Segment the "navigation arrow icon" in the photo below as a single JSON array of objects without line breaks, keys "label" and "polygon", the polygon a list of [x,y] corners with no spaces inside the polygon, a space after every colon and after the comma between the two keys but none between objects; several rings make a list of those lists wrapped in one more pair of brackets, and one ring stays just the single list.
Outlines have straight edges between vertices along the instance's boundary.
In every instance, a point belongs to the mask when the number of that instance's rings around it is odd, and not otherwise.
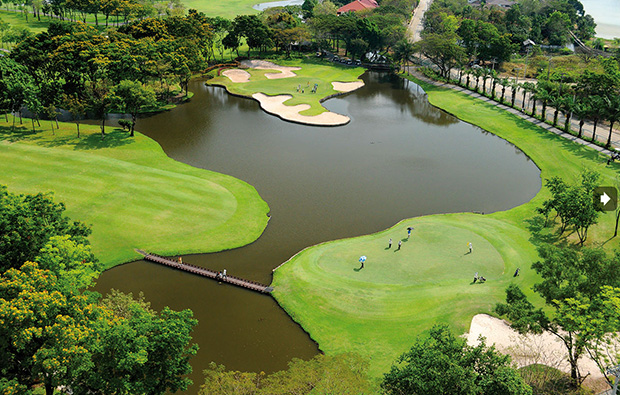
[{"label": "navigation arrow icon", "polygon": [[600,197],[600,201],[603,205],[604,206],[611,200],[613,200],[606,194],[608,193],[604,192],[603,193]]},{"label": "navigation arrow icon", "polygon": [[618,190],[614,187],[597,187],[594,189],[593,202],[597,210],[606,211],[612,211],[616,210],[618,201]]}]

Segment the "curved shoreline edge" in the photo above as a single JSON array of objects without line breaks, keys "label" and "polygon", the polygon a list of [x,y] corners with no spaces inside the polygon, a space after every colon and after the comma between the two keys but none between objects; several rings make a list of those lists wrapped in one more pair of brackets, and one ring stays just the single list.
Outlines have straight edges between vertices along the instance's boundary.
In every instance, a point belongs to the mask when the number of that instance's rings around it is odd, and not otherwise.
[{"label": "curved shoreline edge", "polygon": [[[285,121],[310,126],[338,127],[348,124],[352,120],[348,116],[332,112],[328,110],[318,115],[308,116],[299,113],[306,110],[311,106],[303,104],[292,106],[285,105],[284,102],[293,97],[290,95],[283,95],[269,96],[261,92],[254,93],[250,96],[238,94],[230,91],[227,85],[219,83],[209,83],[209,85],[224,88],[228,94],[237,97],[255,100],[258,102],[262,110]],[[329,99],[340,96],[345,95],[361,88],[365,85],[361,80],[359,85],[353,89],[332,94],[320,99],[321,103]]]},{"label": "curved shoreline edge", "polygon": [[[93,232],[90,238],[93,251],[107,269],[141,259],[136,248],[167,255],[216,252],[242,247],[254,242],[262,235],[268,224],[270,209],[255,187],[240,179],[221,173],[194,167],[170,158],[156,141],[138,132],[133,139],[118,129],[108,131],[106,139],[101,141],[98,125],[81,125],[82,139],[75,138],[75,125],[63,122],[55,135],[50,135],[43,129],[38,130],[34,140],[27,133],[11,142],[0,141],[0,173],[4,174],[0,181],[16,193],[54,192],[54,201],[62,201],[67,207],[66,213],[70,218],[92,225]],[[21,163],[24,156],[29,158],[29,163]],[[7,131],[10,124],[0,121]],[[73,172],[67,170],[75,166],[80,167]],[[76,183],[75,174],[79,174],[80,183]],[[53,147],[47,145],[51,141],[55,142]]]},{"label": "curved shoreline edge", "polygon": [[[430,316],[429,320],[449,322],[454,329],[462,333],[467,332],[473,317],[480,313],[492,313],[492,306],[504,297],[503,290],[508,283],[513,282],[520,284],[527,295],[539,301],[528,287],[538,280],[537,275],[528,269],[518,278],[512,280],[511,271],[518,267],[529,269],[531,262],[539,258],[526,221],[535,215],[534,209],[549,193],[542,187],[531,200],[511,209],[487,215],[467,214],[441,214],[405,219],[394,226],[374,234],[327,242],[306,248],[276,268],[272,284],[277,288],[273,296],[281,307],[307,331],[323,352],[332,353],[351,351],[368,354],[368,347],[359,345],[377,339],[380,332],[361,317],[367,317],[366,311],[360,311],[357,317],[341,317],[334,313],[334,301],[321,298],[318,293],[327,291],[312,276],[301,278],[298,272],[303,270],[300,265],[311,266],[308,272],[320,270],[317,262],[308,262],[306,256],[316,252],[319,256],[330,243],[351,243],[365,239],[379,237],[383,234],[404,227],[404,223],[424,219],[447,221],[457,224],[474,224],[472,230],[489,239],[503,257],[505,270],[504,285],[500,292],[495,290],[483,303],[479,301],[477,306],[440,314],[433,311],[424,311]],[[540,170],[541,180],[556,175],[576,177],[585,166],[601,172],[602,182],[613,181],[618,166],[605,167],[606,158],[598,151],[564,138],[498,107],[445,87],[434,85],[412,77],[427,92],[430,104],[453,115],[459,119],[494,134],[519,148]],[[371,355],[371,363],[377,374],[385,372],[396,357],[402,353],[418,334],[428,328],[427,321],[415,319],[411,321],[406,320],[395,326],[403,339],[391,339],[385,347]],[[589,240],[600,239],[610,228],[610,219],[603,216]],[[329,323],[350,320],[345,324],[331,328]],[[366,330],[354,332],[353,326],[363,326]],[[365,303],[360,300],[360,310]],[[395,346],[399,340],[401,347]],[[498,235],[506,239],[500,240]]]}]

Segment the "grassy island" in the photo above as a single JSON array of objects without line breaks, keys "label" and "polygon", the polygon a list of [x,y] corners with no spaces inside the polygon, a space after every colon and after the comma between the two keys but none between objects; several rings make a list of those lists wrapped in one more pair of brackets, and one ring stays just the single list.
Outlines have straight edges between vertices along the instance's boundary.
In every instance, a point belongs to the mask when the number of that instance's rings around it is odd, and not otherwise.
[{"label": "grassy island", "polygon": [[[208,84],[224,86],[230,94],[257,99],[266,111],[273,113],[287,120],[301,123],[323,125],[339,125],[349,121],[348,117],[330,112],[322,106],[321,102],[330,97],[360,88],[364,83],[357,78],[364,72],[363,68],[338,65],[334,66],[323,63],[316,63],[311,60],[278,60],[278,65],[264,61],[242,61],[243,68],[218,71],[220,75],[209,80]],[[269,102],[274,100],[278,105],[276,109],[269,108]]]},{"label": "grassy island", "polygon": [[60,124],[60,130],[40,129],[32,133],[29,120],[13,131],[3,117],[0,121],[0,184],[6,184],[12,192],[22,193],[53,192],[56,200],[65,203],[69,217],[92,225],[93,233],[91,237],[94,253],[108,267],[140,258],[135,248],[169,255],[203,252],[212,252],[239,247],[251,243],[261,235],[268,222],[269,207],[260,197],[254,187],[233,177],[189,166],[169,158],[155,141],[139,133],[133,138],[118,129],[112,131],[102,140],[98,127],[81,125],[82,138],[77,138],[74,124]]},{"label": "grassy island", "polygon": [[[409,348],[417,335],[431,327],[435,322],[449,323],[457,332],[466,332],[473,316],[478,313],[492,313],[493,306],[505,298],[504,288],[511,282],[519,284],[532,300],[537,300],[530,287],[539,278],[529,267],[537,258],[536,245],[540,241],[532,231],[535,210],[549,194],[544,187],[530,202],[510,210],[486,215],[467,213],[426,216],[405,220],[391,228],[376,234],[325,243],[302,251],[274,272],[275,297],[281,305],[310,335],[325,353],[352,351],[371,358],[371,371],[378,375],[387,370],[396,357]],[[583,169],[590,169],[601,173],[601,185],[616,185],[618,165],[607,166],[605,156],[590,148],[555,135],[491,104],[449,89],[422,84],[432,104],[467,122],[481,127],[516,145],[539,166],[543,180],[556,175],[568,180],[576,180]],[[611,249],[617,247],[620,239],[613,239],[614,212],[600,215],[598,224],[590,229],[588,244]],[[484,284],[472,283],[476,272],[488,279]],[[359,257],[367,256],[364,268],[360,270]],[[516,268],[522,269],[520,277],[513,277]],[[401,251],[396,251],[398,240],[403,240]],[[406,228],[414,228],[408,241]],[[468,242],[473,244],[473,252],[468,254]],[[391,249],[387,249],[390,237],[394,240]],[[570,236],[566,242],[575,243]]]}]

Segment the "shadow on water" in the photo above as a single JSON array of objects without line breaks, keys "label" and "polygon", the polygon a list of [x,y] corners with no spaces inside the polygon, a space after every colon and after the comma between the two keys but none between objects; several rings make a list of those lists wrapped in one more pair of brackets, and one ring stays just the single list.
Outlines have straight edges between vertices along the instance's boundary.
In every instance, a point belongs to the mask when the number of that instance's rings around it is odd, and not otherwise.
[{"label": "shadow on water", "polygon": [[[194,166],[232,175],[254,185],[271,208],[271,220],[263,235],[255,242],[245,247],[220,253],[183,256],[185,262],[267,284],[271,283],[271,270],[304,248],[321,242],[380,231],[405,218],[436,213],[475,211],[489,213],[514,207],[531,199],[541,187],[539,171],[528,158],[505,141],[463,122],[429,105],[425,94],[417,85],[388,74],[365,73],[366,86],[355,92],[323,102],[329,110],[351,116],[351,123],[341,127],[313,127],[284,122],[262,111],[256,101],[228,95],[223,88],[206,86],[201,80],[193,81],[190,88],[195,94],[191,101],[171,111],[139,119],[137,129],[159,142],[170,157]],[[192,309],[200,323],[193,336],[201,349],[193,360],[194,372],[191,377],[196,384],[202,381],[201,372],[212,360],[235,370],[271,372],[285,368],[291,357],[310,358],[318,352],[317,346],[270,297],[141,261],[121,266],[105,272],[99,279],[97,290],[104,293],[113,288],[136,293],[142,290],[154,308]],[[352,261],[352,269],[360,266]],[[196,393],[197,386],[187,392]]]}]

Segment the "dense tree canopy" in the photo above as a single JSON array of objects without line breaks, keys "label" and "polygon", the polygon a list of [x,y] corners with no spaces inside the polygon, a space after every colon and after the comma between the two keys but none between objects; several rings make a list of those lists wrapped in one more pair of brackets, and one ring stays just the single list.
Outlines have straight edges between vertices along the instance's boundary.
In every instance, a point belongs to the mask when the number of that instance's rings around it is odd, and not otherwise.
[{"label": "dense tree canopy", "polygon": [[416,395],[436,394],[455,395],[528,395],[533,392],[510,364],[510,356],[499,354],[493,347],[487,348],[483,340],[478,346],[469,346],[464,339],[455,337],[447,327],[438,325],[431,329],[428,336],[418,338],[410,350],[402,355],[384,376],[382,386],[386,394],[399,395],[403,394]]},{"label": "dense tree canopy", "polygon": [[154,311],[142,300],[116,292],[102,301],[100,295],[84,290],[92,286],[102,269],[91,252],[86,238],[91,231],[84,225],[63,216],[64,204],[53,202],[49,195],[14,195],[1,186],[0,194],[0,259],[3,269],[0,275],[0,392],[7,395],[29,393],[33,385],[42,383],[49,395],[59,386],[70,388],[74,394],[162,394],[186,389],[191,382],[186,376],[191,370],[188,359],[196,353],[197,346],[191,344],[191,332],[196,323],[190,310],[178,312],[165,308],[159,313]]}]

